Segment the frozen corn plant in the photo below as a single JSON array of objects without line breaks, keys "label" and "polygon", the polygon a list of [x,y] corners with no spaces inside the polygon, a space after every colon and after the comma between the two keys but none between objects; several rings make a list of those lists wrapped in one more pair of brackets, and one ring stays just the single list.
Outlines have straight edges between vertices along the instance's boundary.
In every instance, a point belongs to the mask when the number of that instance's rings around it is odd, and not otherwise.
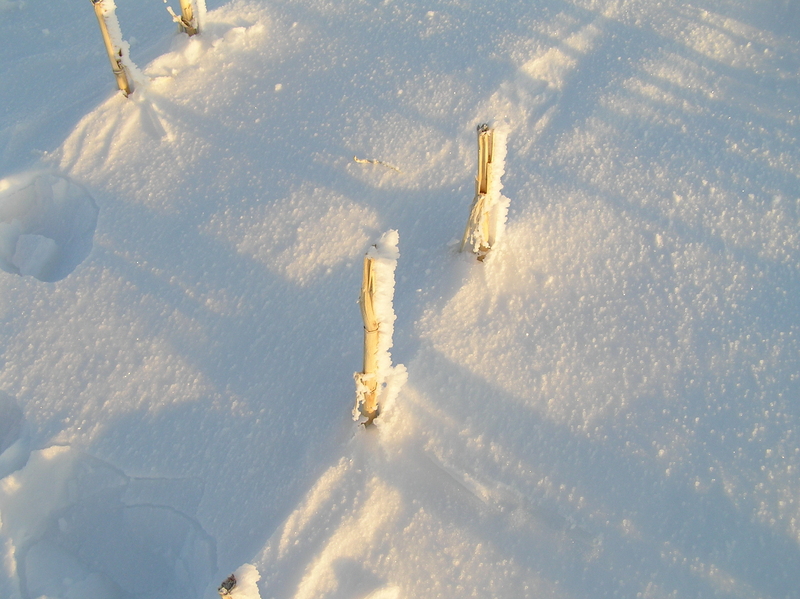
[{"label": "frozen corn plant", "polygon": [[181,31],[190,36],[197,34],[200,29],[199,23],[200,15],[205,10],[197,10],[201,7],[196,7],[196,0],[180,0],[181,14],[177,15],[171,7],[167,5],[167,10],[178,25]]},{"label": "frozen corn plant", "polygon": [[139,73],[135,65],[129,59],[129,45],[123,40],[120,26],[116,16],[116,6],[114,0],[91,0],[94,8],[105,47],[118,88],[125,96],[129,96],[134,90],[134,80]]},{"label": "frozen corn plant", "polygon": [[477,128],[478,154],[478,168],[475,193],[461,245],[461,251],[467,249],[477,255],[478,260],[484,261],[490,249],[494,248],[502,235],[506,220],[509,202],[500,192],[502,188],[501,179],[505,167],[506,143],[508,130],[506,126],[493,127],[488,124],[480,124]]},{"label": "frozen corn plant", "polygon": [[363,371],[355,374],[356,388],[356,401],[353,418],[370,425],[381,411],[393,402],[407,377],[406,368],[402,365],[392,366],[390,351],[392,344],[395,316],[393,305],[395,279],[394,275],[399,254],[398,246],[399,236],[397,230],[388,230],[367,252],[364,259],[363,280],[359,303],[364,324],[364,340]]}]

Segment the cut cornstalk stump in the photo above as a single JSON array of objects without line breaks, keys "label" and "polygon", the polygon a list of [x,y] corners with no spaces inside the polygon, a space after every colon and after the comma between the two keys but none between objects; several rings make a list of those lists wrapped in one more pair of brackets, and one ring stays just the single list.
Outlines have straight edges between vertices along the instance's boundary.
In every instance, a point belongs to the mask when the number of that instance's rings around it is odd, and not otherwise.
[{"label": "cut cornstalk stump", "polygon": [[359,301],[364,330],[363,349],[363,370],[354,374],[356,386],[356,399],[353,413],[354,419],[368,426],[382,413],[390,408],[407,378],[407,371],[402,364],[392,365],[391,352],[394,324],[396,317],[393,307],[395,283],[395,271],[399,254],[398,246],[399,236],[396,230],[389,230],[380,237],[377,243],[371,246],[364,257],[362,286]]},{"label": "cut cornstalk stump", "polygon": [[236,587],[237,583],[235,575],[231,574],[229,577],[224,580],[218,588],[218,593],[222,599],[228,598]]},{"label": "cut cornstalk stump", "polygon": [[192,0],[180,0],[181,10],[180,26],[182,31],[186,33],[187,35],[192,36],[198,33],[197,22],[195,18],[194,9]]},{"label": "cut cornstalk stump", "polygon": [[493,160],[494,140],[494,130],[490,128],[488,124],[482,124],[478,126],[478,175],[476,181],[476,194],[481,194],[486,195],[489,191],[489,181]]},{"label": "cut cornstalk stump", "polygon": [[363,360],[363,370],[358,376],[358,382],[362,389],[363,399],[360,406],[361,415],[367,419],[367,423],[371,423],[378,414],[377,395],[378,380],[377,376],[378,360],[377,356],[379,333],[379,322],[376,316],[374,306],[375,286],[374,259],[367,255],[364,259],[362,288],[359,301],[364,327]]},{"label": "cut cornstalk stump", "polygon": [[94,8],[103,39],[104,43],[119,90],[127,97],[134,91],[133,83],[129,73],[122,61],[122,49],[115,46],[111,37],[106,19],[106,12],[104,4],[104,0],[91,0]]},{"label": "cut cornstalk stump", "polygon": [[482,124],[477,127],[478,149],[478,173],[476,179],[476,191],[471,207],[470,214],[461,244],[461,251],[468,247],[478,256],[478,260],[483,260],[495,242],[491,214],[493,208],[495,191],[492,187],[494,182],[493,164],[494,152],[494,130],[487,124]]}]

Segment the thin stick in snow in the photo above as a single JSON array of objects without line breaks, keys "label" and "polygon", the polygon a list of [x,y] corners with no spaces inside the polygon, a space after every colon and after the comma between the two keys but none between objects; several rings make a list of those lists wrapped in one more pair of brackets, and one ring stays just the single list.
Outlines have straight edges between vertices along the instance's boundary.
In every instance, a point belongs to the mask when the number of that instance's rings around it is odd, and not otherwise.
[{"label": "thin stick in snow", "polygon": [[118,47],[113,43],[106,18],[107,11],[103,0],[92,0],[95,12],[112,69],[116,79],[118,87],[123,93],[127,97],[133,92],[134,88],[132,80],[122,60],[122,49]]},{"label": "thin stick in snow", "polygon": [[401,172],[399,168],[395,166],[380,160],[372,159],[361,159],[354,155],[354,161],[360,164],[374,164],[386,167],[393,170],[397,172]]}]

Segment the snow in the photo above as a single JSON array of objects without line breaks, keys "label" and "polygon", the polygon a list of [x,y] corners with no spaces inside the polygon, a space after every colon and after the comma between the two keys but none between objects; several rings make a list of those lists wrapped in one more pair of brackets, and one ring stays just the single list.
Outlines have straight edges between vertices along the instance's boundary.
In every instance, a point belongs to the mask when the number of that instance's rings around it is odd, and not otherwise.
[{"label": "snow", "polygon": [[[162,1],[107,3],[137,89],[128,99],[117,91],[90,4],[0,1],[0,598],[5,599],[211,599],[231,572],[238,580],[231,599],[456,597],[551,598],[795,597],[800,579],[800,428],[800,151],[797,104],[800,94],[800,14],[794,2],[595,0],[491,3],[221,0],[197,6],[200,36],[180,35]],[[361,369],[363,328],[358,302],[364,254],[371,251],[385,267],[383,367],[388,391],[373,427],[352,422],[353,375]],[[484,262],[458,250],[474,194],[477,124],[490,122],[498,134],[497,194],[503,204],[498,240]]]},{"label": "snow", "polygon": [[169,483],[155,479],[132,480],[109,465],[67,446],[53,446],[32,452],[24,468],[4,478],[0,493],[0,508],[3,518],[3,531],[14,549],[8,555],[18,576],[20,591],[29,596],[103,598],[125,596],[150,596],[163,593],[179,596],[198,596],[209,582],[214,564],[214,544],[195,522],[169,505]]}]

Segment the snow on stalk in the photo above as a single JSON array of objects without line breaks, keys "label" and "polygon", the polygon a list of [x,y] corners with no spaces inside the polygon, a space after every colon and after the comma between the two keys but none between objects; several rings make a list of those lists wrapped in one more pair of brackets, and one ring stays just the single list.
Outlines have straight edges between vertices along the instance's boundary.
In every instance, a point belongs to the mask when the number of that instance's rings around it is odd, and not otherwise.
[{"label": "snow on stalk", "polygon": [[363,419],[364,424],[371,424],[381,410],[393,402],[406,379],[406,371],[403,365],[392,366],[390,350],[396,316],[393,309],[393,299],[395,284],[394,275],[399,254],[398,246],[399,236],[397,230],[388,230],[365,254],[362,288],[359,303],[364,323],[364,344],[363,371],[354,375],[356,383],[356,403],[353,414],[356,420]]},{"label": "snow on stalk", "polygon": [[461,242],[461,252],[468,248],[478,256],[478,260],[483,261],[490,250],[495,247],[503,233],[509,204],[509,200],[500,194],[502,187],[500,181],[503,174],[506,151],[507,127],[492,128],[487,124],[482,124],[477,127],[478,147],[478,174],[476,178],[476,190],[466,228]]},{"label": "snow on stalk", "polygon": [[205,24],[205,20],[207,9],[206,0],[193,0],[194,4],[195,12],[194,16],[195,18],[195,25],[198,31],[199,32],[203,30]]}]

